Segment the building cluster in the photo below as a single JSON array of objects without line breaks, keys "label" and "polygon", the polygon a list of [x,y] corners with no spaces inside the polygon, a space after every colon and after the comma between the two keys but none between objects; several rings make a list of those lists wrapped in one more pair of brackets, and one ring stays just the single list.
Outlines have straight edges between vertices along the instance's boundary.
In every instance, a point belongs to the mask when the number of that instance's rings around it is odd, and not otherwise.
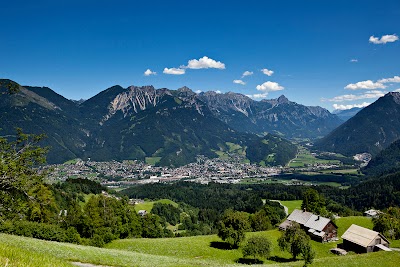
[{"label": "building cluster", "polygon": [[[353,251],[357,253],[367,253],[381,250],[386,251],[392,251],[389,247],[390,243],[383,235],[378,232],[353,224],[344,232],[344,233],[341,237],[344,243],[338,244],[338,247],[331,250],[334,253],[344,255],[349,251]],[[294,223],[298,223],[310,236],[312,239],[323,242],[338,241],[337,229],[338,227],[330,219],[302,210],[295,209],[279,227],[279,229],[284,231]],[[373,210],[375,215],[377,211]],[[367,211],[367,215],[371,212]]]},{"label": "building cluster", "polygon": [[241,179],[252,178],[264,179],[281,173],[282,167],[265,167],[243,162],[241,158],[231,157],[228,159],[221,159],[219,158],[209,159],[203,156],[199,156],[196,162],[175,168],[155,166],[139,161],[135,160],[101,162],[76,160],[76,162],[70,163],[51,165],[44,167],[50,174],[47,175],[49,182],[65,181],[68,178],[84,178],[94,180],[99,182],[106,186],[113,187],[127,186],[135,184],[139,184],[163,182],[168,182],[180,180],[187,180],[200,183],[216,182],[221,183],[236,183],[241,181]]}]

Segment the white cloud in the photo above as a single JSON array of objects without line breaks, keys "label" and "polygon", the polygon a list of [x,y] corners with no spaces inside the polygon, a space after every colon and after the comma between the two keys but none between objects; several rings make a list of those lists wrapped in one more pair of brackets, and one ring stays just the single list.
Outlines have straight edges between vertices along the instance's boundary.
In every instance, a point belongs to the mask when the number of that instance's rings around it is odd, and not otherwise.
[{"label": "white cloud", "polygon": [[185,69],[177,68],[164,68],[163,73],[166,74],[178,75],[182,75],[185,74]]},{"label": "white cloud", "polygon": [[345,87],[343,88],[351,90],[368,89],[370,90],[375,89],[382,89],[386,88],[386,86],[379,82],[374,82],[370,80],[368,80],[364,81],[358,82],[354,84],[349,84]]},{"label": "white cloud", "polygon": [[218,94],[219,94],[223,93],[219,90],[214,91]]},{"label": "white cloud", "polygon": [[333,98],[324,100],[322,101],[338,102],[349,101],[353,101],[363,99],[371,99],[381,97],[386,93],[378,90],[374,90],[372,91],[368,91],[365,93],[359,95],[349,94],[337,96]]},{"label": "white cloud", "polygon": [[268,93],[263,93],[265,94],[255,94],[250,97],[258,99],[265,98],[268,96]]},{"label": "white cloud", "polygon": [[240,78],[244,78],[244,77],[253,75],[253,72],[251,71],[246,71],[241,75],[243,76]]},{"label": "white cloud", "polygon": [[350,62],[353,63],[357,63],[358,61],[358,59],[351,59]]},{"label": "white cloud", "polygon": [[195,69],[205,69],[212,68],[221,69],[225,69],[225,64],[219,61],[217,61],[207,57],[206,55],[198,60],[197,59],[193,59],[188,61],[188,65],[184,68]]},{"label": "white cloud", "polygon": [[238,84],[245,85],[246,83],[244,81],[240,80],[233,80],[233,83]]},{"label": "white cloud", "polygon": [[395,76],[392,78],[387,78],[379,80],[377,81],[380,83],[400,83],[400,76]]},{"label": "white cloud", "polygon": [[145,76],[156,75],[157,73],[152,71],[149,69],[147,69],[144,73]]},{"label": "white cloud", "polygon": [[200,94],[202,91],[203,90],[196,90],[195,93]]},{"label": "white cloud", "polygon": [[394,35],[385,35],[380,38],[378,37],[370,36],[369,41],[370,42],[374,44],[385,44],[390,42],[394,42],[400,39],[399,38],[397,35],[393,34]]},{"label": "white cloud", "polygon": [[272,76],[274,72],[274,71],[266,69],[267,68],[265,68],[261,70],[264,74],[268,76]]},{"label": "white cloud", "polygon": [[260,85],[257,85],[256,88],[257,90],[265,92],[275,91],[279,91],[284,89],[284,87],[279,85],[279,84],[275,82],[267,81]]},{"label": "white cloud", "polygon": [[400,92],[400,88],[397,89],[392,92]]},{"label": "white cloud", "polygon": [[371,103],[364,102],[361,104],[355,104],[345,105],[333,104],[333,108],[337,110],[347,110],[355,107],[359,108],[363,108],[371,104]]}]

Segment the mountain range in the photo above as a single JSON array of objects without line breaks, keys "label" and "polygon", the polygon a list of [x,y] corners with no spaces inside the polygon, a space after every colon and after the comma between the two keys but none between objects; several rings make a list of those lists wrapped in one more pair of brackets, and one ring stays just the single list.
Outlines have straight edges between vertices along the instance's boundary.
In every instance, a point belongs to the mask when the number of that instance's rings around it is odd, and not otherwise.
[{"label": "mountain range", "polygon": [[327,110],[318,106],[306,106],[290,101],[283,95],[276,99],[256,101],[244,95],[230,92],[222,95],[212,91],[203,93],[200,93],[198,98],[207,104],[214,116],[224,122],[237,131],[254,133],[259,134],[271,133],[290,138],[314,138],[323,137],[344,122],[336,116]]},{"label": "mountain range", "polygon": [[[51,147],[47,158],[49,163],[59,163],[74,158],[90,158],[98,161],[151,158],[161,165],[177,166],[195,161],[197,154],[212,157],[226,153],[239,153],[252,162],[269,165],[284,165],[296,154],[296,146],[281,137],[269,134],[263,136],[237,131],[214,116],[209,108],[197,95],[185,87],[178,90],[156,89],[151,86],[122,88],[121,86],[114,86],[103,91],[88,100],[79,102],[66,99],[49,88],[41,87],[20,86],[17,93],[9,94],[4,85],[0,90],[0,122],[3,136],[14,136],[16,127],[21,127],[25,133],[45,133],[47,137],[43,144]],[[14,83],[9,80],[0,80],[0,84]]]},{"label": "mountain range", "polygon": [[364,108],[351,118],[338,127],[325,137],[315,143],[315,148],[320,150],[336,152],[349,156],[366,152],[375,156],[382,150],[386,148],[395,141],[400,138],[400,93],[396,92],[389,92],[370,105]]},{"label": "mountain range", "polygon": [[338,117],[343,121],[347,121],[348,120],[357,114],[362,108],[355,107],[350,109],[344,110],[334,110],[332,113],[336,115]]},{"label": "mountain range", "polygon": [[400,171],[400,140],[397,140],[377,154],[375,157],[373,157],[366,167],[364,167],[362,171],[366,174],[372,176],[379,176],[385,174],[390,174],[395,173]]}]

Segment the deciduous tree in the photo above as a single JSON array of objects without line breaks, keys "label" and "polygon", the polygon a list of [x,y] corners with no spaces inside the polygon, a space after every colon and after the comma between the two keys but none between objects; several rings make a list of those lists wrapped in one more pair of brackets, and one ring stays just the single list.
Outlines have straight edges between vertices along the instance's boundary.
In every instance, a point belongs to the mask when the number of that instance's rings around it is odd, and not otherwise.
[{"label": "deciduous tree", "polygon": [[286,229],[286,230],[278,240],[278,244],[281,250],[287,251],[292,254],[294,260],[297,256],[302,255],[305,261],[305,265],[312,263],[315,256],[315,253],[311,247],[310,242],[310,238],[305,231],[301,229],[299,224],[295,223],[291,223],[293,224]]},{"label": "deciduous tree", "polygon": [[266,237],[260,236],[256,236],[249,238],[249,239],[243,247],[242,250],[244,258],[245,257],[251,256],[255,258],[257,257],[262,258],[266,258],[270,255],[271,249],[271,243]]},{"label": "deciduous tree", "polygon": [[326,205],[324,197],[321,195],[315,190],[310,188],[303,193],[303,201],[301,207],[301,208],[306,210],[307,211],[315,213],[321,215],[326,215],[327,213],[326,209]]},{"label": "deciduous tree", "polygon": [[244,212],[240,212],[228,210],[224,215],[218,225],[218,236],[223,240],[230,244],[233,247],[238,247],[240,243],[244,240],[245,236],[245,232],[249,230],[250,226],[249,221],[249,214]]}]

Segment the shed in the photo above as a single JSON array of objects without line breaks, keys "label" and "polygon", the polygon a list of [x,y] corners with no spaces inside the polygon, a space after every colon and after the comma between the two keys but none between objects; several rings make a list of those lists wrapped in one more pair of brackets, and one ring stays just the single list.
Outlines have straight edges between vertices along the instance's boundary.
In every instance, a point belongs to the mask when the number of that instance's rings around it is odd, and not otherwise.
[{"label": "shed", "polygon": [[353,224],[345,232],[342,236],[343,242],[343,249],[348,250],[354,251],[358,253],[364,253],[376,251],[381,249],[377,245],[384,246],[388,248],[390,243],[383,235],[378,232]]},{"label": "shed", "polygon": [[368,210],[364,212],[364,216],[369,217],[375,218],[379,217],[380,214],[382,214],[382,212],[378,210],[371,209],[369,210]]},{"label": "shed", "polygon": [[147,215],[147,211],[145,210],[139,210],[138,213],[140,216],[144,216]]}]

